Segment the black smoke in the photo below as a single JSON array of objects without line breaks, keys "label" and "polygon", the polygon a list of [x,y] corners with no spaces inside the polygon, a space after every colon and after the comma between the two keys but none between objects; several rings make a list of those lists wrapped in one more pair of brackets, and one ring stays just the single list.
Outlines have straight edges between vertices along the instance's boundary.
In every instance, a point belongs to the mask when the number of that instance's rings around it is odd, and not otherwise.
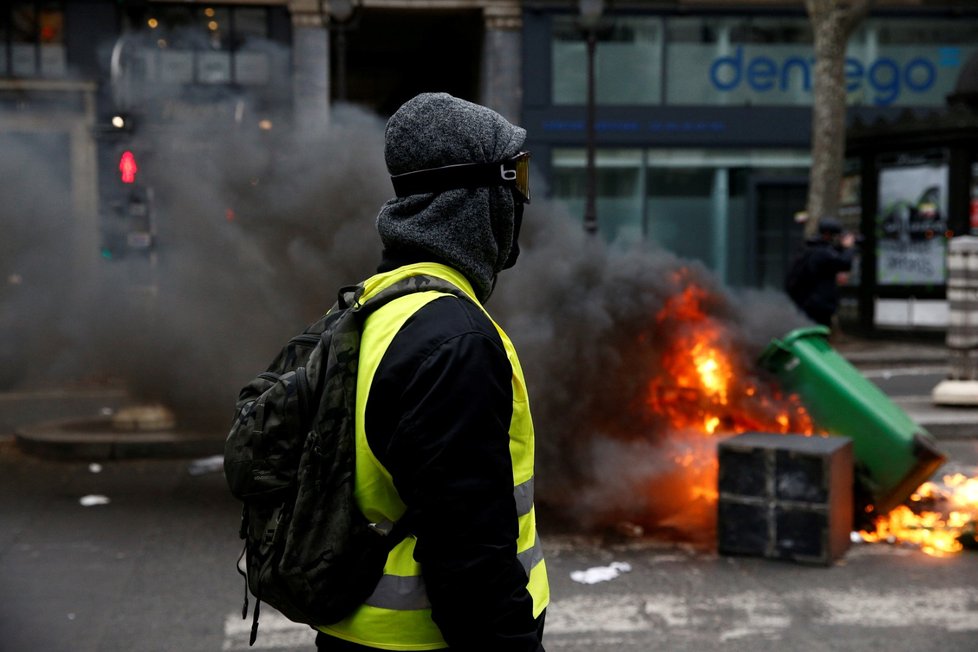
[{"label": "black smoke", "polygon": [[[71,212],[53,200],[60,172],[44,168],[49,152],[30,139],[0,151],[0,194],[9,199],[3,215],[2,379],[7,388],[112,379],[122,380],[137,400],[164,402],[174,408],[182,424],[224,435],[238,389],[266,366],[283,343],[333,304],[337,288],[370,276],[379,260],[380,244],[373,225],[378,209],[392,192],[383,160],[383,119],[351,106],[334,107],[326,134],[300,134],[274,123],[271,129],[258,129],[253,121],[218,128],[191,121],[137,134],[142,178],[152,181],[157,242],[153,252],[131,252],[112,260],[100,259],[97,250],[77,252],[62,229]],[[527,380],[537,433],[538,498],[590,526],[626,514],[634,486],[671,469],[670,433],[658,431],[638,404],[661,348],[674,335],[653,318],[668,299],[693,282],[709,291],[703,310],[728,329],[732,347],[751,362],[769,340],[805,323],[781,293],[730,293],[705,267],[649,245],[624,248],[588,236],[560,204],[537,199],[526,211],[519,264],[502,274],[487,307],[517,345]],[[90,256],[87,274],[75,274],[60,263],[77,256]]]}]

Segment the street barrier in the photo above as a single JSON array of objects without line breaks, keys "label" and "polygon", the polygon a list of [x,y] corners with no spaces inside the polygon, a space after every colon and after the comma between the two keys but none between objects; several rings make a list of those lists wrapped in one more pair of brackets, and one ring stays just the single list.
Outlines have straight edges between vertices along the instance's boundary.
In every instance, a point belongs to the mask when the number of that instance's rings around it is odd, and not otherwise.
[{"label": "street barrier", "polygon": [[971,236],[962,236],[951,239],[948,246],[948,270],[947,293],[949,316],[946,343],[949,353],[949,377],[934,388],[932,398],[936,404],[955,405],[978,405],[978,238]]}]

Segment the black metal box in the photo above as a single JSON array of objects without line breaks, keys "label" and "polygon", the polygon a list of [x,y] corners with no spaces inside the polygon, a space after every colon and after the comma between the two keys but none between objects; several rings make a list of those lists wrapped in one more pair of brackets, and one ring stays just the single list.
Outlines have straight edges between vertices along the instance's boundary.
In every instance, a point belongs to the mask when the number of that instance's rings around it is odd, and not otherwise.
[{"label": "black metal box", "polygon": [[853,524],[853,460],[851,439],[844,437],[825,437],[790,434],[746,433],[722,441],[718,447],[718,551],[722,554],[750,555],[827,565],[844,555],[850,544],[850,535]]}]

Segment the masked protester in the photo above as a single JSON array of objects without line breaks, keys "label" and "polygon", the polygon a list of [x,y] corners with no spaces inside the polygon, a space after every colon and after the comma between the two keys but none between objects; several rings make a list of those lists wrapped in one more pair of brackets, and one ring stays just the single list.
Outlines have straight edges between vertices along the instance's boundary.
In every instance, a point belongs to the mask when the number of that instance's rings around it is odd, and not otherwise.
[{"label": "masked protester", "polygon": [[853,267],[855,234],[844,232],[840,223],[835,218],[827,217],[819,221],[817,236],[806,240],[804,249],[792,262],[785,281],[785,289],[793,301],[812,321],[830,328],[839,304],[839,286]]},{"label": "masked protester", "polygon": [[422,274],[443,279],[460,288],[469,299],[437,291],[417,292],[395,300],[368,316],[362,333],[356,404],[356,493],[359,506],[370,521],[379,523],[408,518],[411,532],[388,556],[383,577],[371,597],[347,619],[318,629],[317,646],[320,651],[371,650],[540,651],[549,588],[533,510],[534,435],[522,372],[512,342],[482,307],[492,292],[498,273],[516,263],[523,205],[529,201],[528,155],[522,148],[526,133],[490,109],[441,93],[419,95],[403,105],[387,122],[385,156],[397,196],[382,206],[376,224],[384,248],[378,274],[366,280],[362,301],[403,278]]}]

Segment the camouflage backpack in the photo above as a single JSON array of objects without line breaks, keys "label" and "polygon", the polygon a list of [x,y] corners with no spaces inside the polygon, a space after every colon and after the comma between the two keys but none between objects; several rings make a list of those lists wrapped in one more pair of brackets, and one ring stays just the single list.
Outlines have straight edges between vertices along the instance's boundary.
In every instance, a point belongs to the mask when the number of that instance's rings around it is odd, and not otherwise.
[{"label": "camouflage backpack", "polygon": [[240,391],[232,426],[225,444],[224,472],[232,494],[244,503],[240,534],[245,543],[237,568],[247,581],[242,617],[247,619],[249,590],[256,599],[250,641],[253,645],[257,635],[260,602],[270,604],[291,620],[312,625],[333,624],[346,616],[370,595],[381,577],[388,552],[407,535],[409,514],[395,523],[369,523],[354,501],[356,383],[361,329],[368,314],[392,300],[417,291],[441,291],[465,298],[463,291],[438,277],[419,275],[401,280],[360,304],[363,286],[341,288],[337,302],[325,316],[288,342],[268,368]]}]

